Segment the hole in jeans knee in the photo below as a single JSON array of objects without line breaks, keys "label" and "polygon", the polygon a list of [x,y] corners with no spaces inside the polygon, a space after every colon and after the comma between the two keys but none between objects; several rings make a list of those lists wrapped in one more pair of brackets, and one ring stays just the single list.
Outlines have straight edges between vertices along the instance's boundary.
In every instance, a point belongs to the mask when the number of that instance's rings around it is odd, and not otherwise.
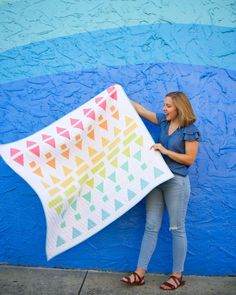
[{"label": "hole in jeans knee", "polygon": [[178,229],[178,227],[176,226],[171,226],[173,227],[169,227],[169,231],[179,230]]}]

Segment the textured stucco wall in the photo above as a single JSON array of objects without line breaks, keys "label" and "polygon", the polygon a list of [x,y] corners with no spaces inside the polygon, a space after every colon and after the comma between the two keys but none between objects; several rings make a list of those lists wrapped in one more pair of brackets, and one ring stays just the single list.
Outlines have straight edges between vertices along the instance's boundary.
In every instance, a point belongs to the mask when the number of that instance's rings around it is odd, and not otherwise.
[{"label": "textured stucco wall", "polygon": [[[46,126],[82,104],[113,83],[118,83],[122,85],[129,97],[158,112],[162,107],[164,95],[169,91],[180,90],[186,92],[190,98],[198,118],[197,125],[203,135],[197,160],[190,172],[192,191],[187,218],[187,229],[189,242],[185,274],[218,275],[236,274],[236,227],[236,79],[236,5],[234,0],[214,1],[173,0],[157,1],[74,1],[50,0],[34,1],[0,1],[0,143],[6,143],[23,138]],[[135,267],[144,227],[145,215],[144,201],[92,238],[47,262],[45,254],[45,218],[41,204],[37,196],[31,188],[0,159],[0,263],[57,267],[75,267],[87,269],[99,269],[120,271],[131,270]],[[171,271],[171,238],[168,228],[168,220],[165,216],[157,247],[148,271],[165,273]],[[158,129],[145,121],[155,139],[158,139]]]}]

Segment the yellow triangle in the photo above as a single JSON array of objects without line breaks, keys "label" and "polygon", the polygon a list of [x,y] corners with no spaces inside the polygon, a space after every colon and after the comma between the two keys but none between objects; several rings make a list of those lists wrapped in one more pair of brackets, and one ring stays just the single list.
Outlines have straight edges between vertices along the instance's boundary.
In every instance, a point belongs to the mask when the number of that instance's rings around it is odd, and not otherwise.
[{"label": "yellow triangle", "polygon": [[133,119],[127,116],[125,118],[126,126],[128,126],[132,121],[133,123]]},{"label": "yellow triangle", "polygon": [[61,215],[61,213],[63,206],[61,205],[55,208],[55,209],[59,216],[60,213]]},{"label": "yellow triangle", "polygon": [[105,147],[110,141],[103,137],[102,138],[102,146]]},{"label": "yellow triangle", "polygon": [[94,130],[92,130],[92,131],[88,133],[88,137],[92,139],[93,141],[95,139],[94,134]]},{"label": "yellow triangle", "polygon": [[88,147],[89,155],[91,157],[95,154],[98,152],[94,149],[90,147]]},{"label": "yellow triangle", "polygon": [[80,157],[76,156],[75,155],[76,165],[79,166],[84,162]]},{"label": "yellow triangle", "polygon": [[53,183],[55,184],[59,182],[61,180],[57,178],[56,177],[51,175],[52,176],[50,176]]},{"label": "yellow triangle", "polygon": [[75,199],[74,195],[72,198],[68,199],[68,204],[69,202],[70,206]]},{"label": "yellow triangle", "polygon": [[123,152],[123,154],[127,156],[128,157],[130,157],[130,147],[126,148]]},{"label": "yellow triangle", "polygon": [[119,134],[121,131],[119,128],[115,127],[114,128],[114,134],[115,136]]},{"label": "yellow triangle", "polygon": [[85,183],[92,188],[94,188],[94,178],[91,178],[90,180]]},{"label": "yellow triangle", "polygon": [[141,146],[143,146],[143,137],[142,136],[138,138],[135,142],[137,144]]},{"label": "yellow triangle", "polygon": [[111,163],[116,169],[118,166],[118,161],[116,157]]},{"label": "yellow triangle", "polygon": [[68,167],[63,166],[63,171],[65,176],[66,176],[72,172],[72,169],[66,168]]},{"label": "yellow triangle", "polygon": [[99,172],[99,175],[103,177],[104,179],[106,176],[106,172],[105,167],[103,170]]},{"label": "yellow triangle", "polygon": [[42,181],[41,180],[42,185],[47,189],[49,186],[50,188],[50,185]]}]

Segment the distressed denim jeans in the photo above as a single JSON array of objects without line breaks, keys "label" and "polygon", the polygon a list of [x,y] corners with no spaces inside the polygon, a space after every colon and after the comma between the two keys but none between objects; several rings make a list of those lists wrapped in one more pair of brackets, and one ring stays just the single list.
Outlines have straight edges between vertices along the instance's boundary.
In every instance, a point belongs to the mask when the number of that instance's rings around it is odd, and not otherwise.
[{"label": "distressed denim jeans", "polygon": [[190,193],[190,184],[188,176],[182,176],[175,174],[175,177],[163,183],[151,191],[146,198],[146,224],[137,266],[139,268],[147,269],[149,262],[156,247],[159,232],[165,207],[167,207],[169,218],[170,230],[172,234],[173,264],[172,273],[184,271],[184,265],[187,249],[187,243],[185,227],[185,220],[186,214]]}]

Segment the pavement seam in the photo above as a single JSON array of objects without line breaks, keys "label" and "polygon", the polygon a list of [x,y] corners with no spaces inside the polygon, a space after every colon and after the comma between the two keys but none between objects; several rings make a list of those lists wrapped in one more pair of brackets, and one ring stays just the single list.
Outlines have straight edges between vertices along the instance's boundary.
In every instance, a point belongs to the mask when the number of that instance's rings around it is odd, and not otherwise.
[{"label": "pavement seam", "polygon": [[87,277],[88,272],[87,270],[83,279],[82,283],[78,292],[78,295],[80,295],[81,292],[84,284]]}]

